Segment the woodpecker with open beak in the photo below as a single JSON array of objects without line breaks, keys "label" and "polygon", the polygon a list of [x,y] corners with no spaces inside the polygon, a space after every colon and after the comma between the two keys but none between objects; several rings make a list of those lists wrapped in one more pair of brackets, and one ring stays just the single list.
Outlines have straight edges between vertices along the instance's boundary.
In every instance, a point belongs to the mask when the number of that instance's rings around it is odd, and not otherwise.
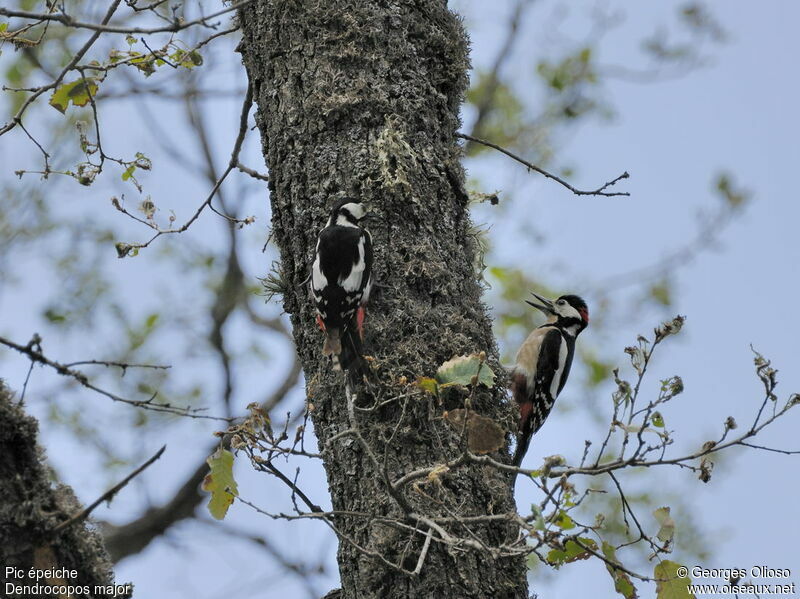
[{"label": "woodpecker with open beak", "polygon": [[588,308],[584,300],[575,295],[564,295],[553,301],[532,292],[536,302],[525,301],[547,315],[547,322],[531,332],[518,351],[512,375],[512,396],[519,408],[520,416],[516,449],[513,462],[515,466],[519,467],[528,448],[532,435],[538,431],[553,408],[554,402],[566,383],[574,355],[576,338],[588,326],[589,320]]},{"label": "woodpecker with open beak", "polygon": [[311,274],[311,289],[317,313],[317,322],[325,335],[323,354],[331,358],[335,370],[348,370],[363,362],[362,354],[363,328],[365,309],[372,285],[372,264],[373,260],[372,241],[370,233],[360,225],[368,211],[359,199],[345,198],[338,201],[333,207],[326,225],[319,234]]}]

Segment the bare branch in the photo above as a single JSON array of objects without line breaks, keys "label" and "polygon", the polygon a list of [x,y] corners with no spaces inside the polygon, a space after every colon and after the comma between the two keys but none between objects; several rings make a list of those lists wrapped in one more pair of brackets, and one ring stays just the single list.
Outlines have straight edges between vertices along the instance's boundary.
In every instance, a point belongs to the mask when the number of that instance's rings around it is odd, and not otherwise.
[{"label": "bare branch", "polygon": [[69,526],[81,522],[86,519],[97,506],[104,501],[110,502],[118,492],[126,486],[131,480],[137,476],[153,463],[160,458],[166,448],[165,444],[149,459],[116,485],[107,491],[85,509],[64,522],[55,527],[51,533],[55,536]]},{"label": "bare branch", "polygon": [[123,376],[128,368],[158,369],[166,370],[172,367],[169,365],[161,365],[147,364],[129,363],[113,361],[97,360],[87,360],[72,362],[63,365],[69,368],[81,365],[100,365],[108,367],[119,367],[123,372]]},{"label": "bare branch", "polygon": [[[209,15],[189,21],[183,21],[176,19],[168,25],[150,28],[109,25],[110,16],[99,23],[92,23],[79,21],[64,13],[36,13],[27,11],[15,10],[0,7],[0,16],[21,18],[40,22],[53,21],[58,22],[67,27],[78,29],[85,29],[93,31],[98,35],[102,33],[131,34],[142,34],[146,35],[158,33],[177,32],[198,25],[213,29],[218,27],[220,23],[209,23],[210,20],[228,13],[236,11],[252,2],[254,0],[240,0],[240,1]],[[119,0],[114,3],[119,5]]]},{"label": "bare branch", "polygon": [[127,399],[98,387],[91,383],[86,375],[82,372],[69,367],[65,364],[54,361],[46,357],[41,350],[41,338],[37,333],[27,345],[23,346],[0,336],[0,343],[25,355],[33,362],[42,364],[54,369],[58,374],[72,378],[85,387],[115,401],[124,403],[136,407],[193,418],[197,418],[224,421],[230,421],[226,418],[197,414],[203,408],[179,407],[167,403],[154,403],[157,393],[147,400],[135,400]]},{"label": "bare branch", "polygon": [[566,188],[570,190],[573,194],[581,196],[604,196],[608,197],[617,196],[630,196],[630,192],[610,192],[606,190],[622,180],[630,177],[629,173],[625,172],[614,179],[606,183],[594,190],[581,190],[576,188],[563,179],[524,159],[497,144],[462,133],[456,133],[457,137],[495,149],[524,165],[529,169],[557,182]]}]

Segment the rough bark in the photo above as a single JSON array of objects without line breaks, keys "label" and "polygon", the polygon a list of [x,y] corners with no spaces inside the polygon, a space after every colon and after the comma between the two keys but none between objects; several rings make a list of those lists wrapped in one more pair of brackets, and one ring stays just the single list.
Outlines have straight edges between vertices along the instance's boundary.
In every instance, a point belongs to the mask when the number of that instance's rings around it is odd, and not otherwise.
[{"label": "rough bark", "polygon": [[[314,313],[305,284],[317,235],[333,202],[344,194],[361,197],[376,215],[369,225],[374,239],[377,282],[367,315],[366,340],[379,383],[368,395],[384,400],[404,393],[402,380],[432,375],[440,364],[456,355],[486,351],[490,365],[500,373],[495,344],[474,267],[476,248],[468,211],[456,133],[468,66],[467,41],[460,22],[442,0],[261,0],[248,5],[241,14],[243,40],[240,47],[253,89],[265,158],[269,168],[273,237],[280,251],[285,310],[291,317],[295,341],[305,372],[314,425],[320,446],[326,448],[325,465],[334,509],[388,515],[413,526],[362,446],[348,435],[327,443],[333,436],[357,425],[391,478],[462,455],[462,436],[442,422],[442,411],[463,406],[463,396],[393,401],[377,411],[356,413],[357,423],[350,422],[342,376],[332,372],[321,354],[322,336],[314,324]],[[449,547],[434,541],[418,576],[407,575],[340,539],[338,556],[343,598],[527,598],[526,571],[522,558],[492,557],[487,551]],[[401,498],[415,512],[436,516],[506,513],[515,510],[510,477],[490,468],[471,466],[446,473],[419,489],[404,487]],[[413,571],[425,536],[357,518],[336,517],[337,527],[360,547]],[[477,392],[471,407],[508,427],[511,409],[500,390]],[[513,540],[516,532],[505,525],[474,527],[476,536],[491,547]],[[468,535],[462,528],[453,524],[452,534]],[[362,392],[359,405],[371,404]]]},{"label": "rough bark", "polygon": [[[15,567],[28,572],[32,568],[43,570],[58,568],[77,570],[77,578],[39,579],[39,584],[70,585],[94,589],[95,585],[114,585],[113,569],[98,533],[84,523],[71,525],[56,535],[51,534],[57,525],[67,520],[82,509],[70,488],[62,484],[53,484],[45,464],[42,450],[37,445],[38,426],[35,419],[25,415],[9,390],[0,382],[0,495],[0,578],[4,597],[6,581],[18,585],[34,585],[37,579],[5,575],[7,567]],[[105,593],[88,595],[81,593],[75,597],[107,597]]]}]

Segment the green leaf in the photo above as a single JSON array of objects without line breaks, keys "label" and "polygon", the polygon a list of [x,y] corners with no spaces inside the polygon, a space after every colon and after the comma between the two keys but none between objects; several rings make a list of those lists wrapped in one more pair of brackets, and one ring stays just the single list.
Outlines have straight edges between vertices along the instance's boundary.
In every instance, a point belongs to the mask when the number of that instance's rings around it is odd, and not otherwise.
[{"label": "green leaf", "polygon": [[121,176],[122,181],[126,181],[130,179],[130,178],[136,170],[136,166],[132,164],[125,170]]},{"label": "green leaf", "polygon": [[673,537],[675,528],[675,523],[670,514],[670,507],[665,506],[657,509],[652,513],[660,525],[660,528],[657,534],[658,539],[665,543],[671,541]]},{"label": "green leaf", "polygon": [[689,592],[688,586],[692,580],[687,576],[679,577],[677,572],[678,568],[683,568],[680,564],[669,560],[665,560],[655,565],[654,570],[654,577],[657,581],[656,587],[657,599],[696,599],[695,595]]},{"label": "green leaf", "polygon": [[456,385],[467,386],[473,384],[473,379],[477,376],[477,383],[482,384],[490,388],[494,386],[495,375],[491,368],[481,359],[482,355],[474,354],[473,355],[456,357],[442,364],[437,371],[435,377],[439,384],[444,385]]},{"label": "green leaf", "polygon": [[123,258],[129,255],[136,255],[135,253],[131,254],[134,249],[131,245],[123,242],[119,242],[115,244],[115,248],[117,252],[118,258]]},{"label": "green leaf", "polygon": [[[614,581],[616,591],[627,599],[638,599],[638,594],[628,574],[621,570],[615,568],[606,562],[606,567]],[[607,561],[616,564],[621,565],[616,556],[616,547],[603,540],[602,547],[602,552]]]},{"label": "green leaf", "polygon": [[92,78],[82,78],[75,81],[61,85],[54,92],[50,99],[49,103],[63,114],[71,101],[73,105],[81,107],[89,103],[91,97],[95,96],[98,88],[96,79]]},{"label": "green leaf", "polygon": [[169,56],[172,61],[185,68],[191,69],[197,66],[201,66],[203,63],[202,55],[198,51],[194,50],[187,52],[181,49],[177,49],[174,53]]},{"label": "green leaf", "polygon": [[649,290],[649,297],[662,306],[670,306],[672,302],[671,291],[671,287],[667,281],[662,281],[652,285]]},{"label": "green leaf", "polygon": [[[552,565],[558,567],[566,563],[570,563],[575,561],[588,559],[592,554],[582,547],[572,539],[566,541],[563,549],[552,549],[546,556],[547,561]],[[594,550],[598,549],[595,541],[589,538],[579,538],[577,539],[585,546]]]},{"label": "green leaf", "polygon": [[415,383],[418,388],[425,392],[435,396],[438,394],[438,385],[435,379],[430,377],[419,377]]},{"label": "green leaf", "polygon": [[191,61],[194,66],[201,66],[203,63],[203,59],[201,54],[195,50],[188,53],[189,60]]},{"label": "green leaf", "polygon": [[65,315],[59,312],[55,309],[51,307],[46,309],[43,315],[49,322],[56,324],[60,324],[66,322],[67,318]]},{"label": "green leaf", "polygon": [[662,428],[664,427],[664,422],[663,417],[660,412],[657,411],[652,414],[651,422],[655,427]]},{"label": "green leaf", "polygon": [[8,24],[7,22],[3,22],[5,23],[0,23],[0,32],[3,32],[7,30]]},{"label": "green leaf", "polygon": [[748,201],[750,197],[749,192],[736,187],[730,175],[723,173],[718,176],[715,183],[716,190],[731,209],[738,209]]},{"label": "green leaf", "polygon": [[557,526],[563,530],[568,530],[574,528],[575,524],[571,517],[564,511],[560,510],[557,516],[554,521]]},{"label": "green leaf", "polygon": [[223,519],[238,492],[238,488],[233,476],[233,466],[234,456],[229,450],[218,449],[207,460],[211,471],[206,475],[202,484],[203,490],[212,494],[207,506],[213,517],[219,520]]}]

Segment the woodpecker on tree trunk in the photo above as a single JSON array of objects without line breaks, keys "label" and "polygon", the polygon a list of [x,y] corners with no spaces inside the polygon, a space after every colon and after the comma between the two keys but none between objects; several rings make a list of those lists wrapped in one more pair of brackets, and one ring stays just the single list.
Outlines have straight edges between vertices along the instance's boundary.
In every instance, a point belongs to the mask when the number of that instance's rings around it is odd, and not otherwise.
[{"label": "woodpecker on tree trunk", "polygon": [[516,449],[513,462],[515,466],[519,467],[528,448],[532,435],[538,431],[553,408],[554,402],[566,383],[574,354],[576,338],[585,329],[589,322],[588,308],[584,300],[575,295],[564,295],[553,301],[533,293],[538,303],[525,301],[548,316],[546,323],[532,331],[520,347],[512,374],[512,396],[518,406],[520,414]]},{"label": "woodpecker on tree trunk", "polygon": [[317,321],[325,336],[323,355],[331,358],[335,370],[363,371],[362,341],[365,310],[372,284],[372,242],[370,233],[359,225],[368,212],[359,199],[344,198],[335,204],[326,225],[318,236],[311,276],[311,288],[317,314]]}]

